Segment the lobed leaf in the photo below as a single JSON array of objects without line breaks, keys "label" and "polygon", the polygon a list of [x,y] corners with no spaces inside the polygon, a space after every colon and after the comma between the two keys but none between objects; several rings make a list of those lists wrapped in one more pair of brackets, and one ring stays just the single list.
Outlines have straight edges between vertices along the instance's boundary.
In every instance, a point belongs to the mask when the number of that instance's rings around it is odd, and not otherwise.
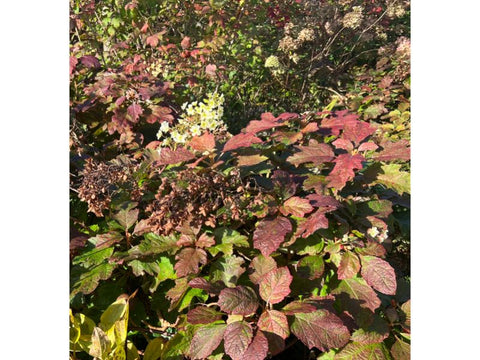
[{"label": "lobed leaf", "polygon": [[354,178],[355,174],[354,170],[358,170],[363,168],[362,162],[366,161],[362,155],[358,154],[353,155],[349,154],[341,154],[332,162],[336,163],[333,169],[327,177],[327,179],[329,182],[328,186],[333,187],[339,190],[343,188],[346,184],[346,183]]},{"label": "lobed leaf", "polygon": [[303,217],[315,209],[310,205],[310,201],[306,199],[303,199],[297,196],[293,196],[285,201],[280,208],[281,213],[286,216],[290,214],[297,217]]},{"label": "lobed leaf", "polygon": [[206,264],[207,260],[207,254],[204,249],[198,248],[194,248],[191,247],[182,249],[175,257],[177,261],[174,267],[178,277],[182,277],[191,274],[197,274],[199,271],[199,264]]},{"label": "lobed leaf", "polygon": [[241,133],[234,136],[227,141],[224,146],[223,151],[224,152],[239,149],[237,148],[248,147],[253,144],[259,144],[264,142],[262,140],[251,133]]},{"label": "lobed leaf", "polygon": [[301,150],[288,158],[286,160],[297,167],[304,163],[312,163],[317,166],[323,164],[323,163],[332,161],[334,158],[334,154],[332,149],[330,145],[326,144],[319,143],[312,139],[310,141],[308,146],[304,146],[300,145],[295,147],[296,149]]}]

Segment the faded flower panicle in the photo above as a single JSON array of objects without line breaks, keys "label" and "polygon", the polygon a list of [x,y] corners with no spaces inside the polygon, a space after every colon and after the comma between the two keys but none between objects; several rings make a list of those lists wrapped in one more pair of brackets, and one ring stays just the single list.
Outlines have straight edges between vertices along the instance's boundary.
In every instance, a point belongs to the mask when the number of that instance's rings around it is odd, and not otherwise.
[{"label": "faded flower panicle", "polygon": [[315,34],[313,29],[307,28],[305,28],[300,31],[300,32],[297,39],[302,42],[313,41],[315,38]]},{"label": "faded flower panicle", "polygon": [[363,7],[359,6],[353,6],[353,11],[346,14],[343,19],[343,25],[348,28],[355,29],[359,27],[363,19]]},{"label": "faded flower panicle", "polygon": [[405,15],[406,11],[405,12],[405,8],[403,4],[401,4],[392,3],[388,5],[386,9],[386,15],[391,18],[399,18]]},{"label": "faded flower panicle", "polygon": [[294,51],[296,50],[300,47],[300,43],[298,40],[294,40],[291,36],[286,36],[280,40],[278,49],[284,52]]},{"label": "faded flower panicle", "polygon": [[265,62],[265,67],[270,68],[276,68],[280,67],[280,64],[277,56],[272,55],[268,57]]},{"label": "faded flower panicle", "polygon": [[215,92],[207,94],[207,98],[201,102],[184,103],[181,107],[184,112],[180,117],[176,125],[171,126],[166,122],[162,123],[156,137],[162,140],[162,146],[168,146],[180,144],[184,144],[190,140],[193,136],[200,136],[207,131],[216,134],[226,132],[226,126],[222,120],[223,112],[224,96]]}]

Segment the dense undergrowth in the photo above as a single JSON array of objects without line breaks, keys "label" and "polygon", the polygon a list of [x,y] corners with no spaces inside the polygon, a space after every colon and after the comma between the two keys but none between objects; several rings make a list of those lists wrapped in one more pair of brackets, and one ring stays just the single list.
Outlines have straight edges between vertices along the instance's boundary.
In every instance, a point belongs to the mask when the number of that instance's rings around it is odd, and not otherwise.
[{"label": "dense undergrowth", "polygon": [[70,359],[79,359],[309,359],[409,359],[410,349],[410,75],[409,2],[396,0],[283,1],[70,0],[70,148],[71,152],[70,243]]}]

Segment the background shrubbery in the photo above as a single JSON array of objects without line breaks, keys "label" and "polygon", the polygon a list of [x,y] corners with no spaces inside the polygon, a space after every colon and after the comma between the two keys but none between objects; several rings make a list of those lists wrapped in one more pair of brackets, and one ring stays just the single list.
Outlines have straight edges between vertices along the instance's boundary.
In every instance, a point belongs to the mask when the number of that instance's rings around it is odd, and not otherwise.
[{"label": "background shrubbery", "polygon": [[410,50],[408,1],[165,1],[71,1],[70,31],[71,267],[70,357],[80,359],[163,359],[202,358],[263,359],[267,356],[328,359],[408,359],[410,350],[409,239]]}]

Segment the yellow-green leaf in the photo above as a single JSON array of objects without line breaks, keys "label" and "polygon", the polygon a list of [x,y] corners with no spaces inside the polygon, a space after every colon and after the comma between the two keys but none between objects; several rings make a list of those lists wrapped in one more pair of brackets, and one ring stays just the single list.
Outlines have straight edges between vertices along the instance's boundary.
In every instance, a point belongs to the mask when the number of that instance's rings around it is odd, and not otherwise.
[{"label": "yellow-green leaf", "polygon": [[156,338],[151,341],[148,344],[145,350],[144,356],[143,360],[156,360],[160,358],[161,358],[163,350],[165,346],[165,340],[161,338]]}]

